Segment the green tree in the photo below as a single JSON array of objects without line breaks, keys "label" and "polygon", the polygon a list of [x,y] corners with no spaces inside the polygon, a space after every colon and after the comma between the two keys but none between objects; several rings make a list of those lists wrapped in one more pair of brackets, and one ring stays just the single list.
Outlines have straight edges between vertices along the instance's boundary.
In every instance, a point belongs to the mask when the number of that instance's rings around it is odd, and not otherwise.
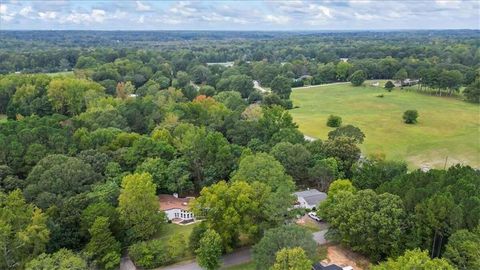
[{"label": "green tree", "polygon": [[358,143],[363,143],[365,136],[365,135],[359,128],[352,125],[347,125],[345,126],[339,127],[334,130],[329,132],[327,137],[331,140],[341,136],[344,136],[352,138]]},{"label": "green tree", "polygon": [[47,92],[48,98],[51,103],[54,110],[59,113],[71,115],[77,115],[83,111],[84,111],[89,101],[93,99],[104,95],[104,88],[100,84],[87,80],[66,77],[62,78],[54,79],[49,83]]},{"label": "green tree", "polygon": [[476,226],[478,227],[472,232],[465,230],[459,230],[454,233],[449,239],[445,252],[443,255],[444,258],[461,270],[480,269],[480,249],[477,247],[480,247],[480,226]]},{"label": "green tree", "polygon": [[249,183],[252,183],[256,181],[267,184],[274,192],[281,187],[285,187],[292,191],[294,188],[294,183],[291,177],[285,173],[285,170],[281,163],[272,156],[265,153],[258,153],[246,156],[241,159],[237,170],[232,177],[232,181],[245,181]]},{"label": "green tree", "polygon": [[89,231],[91,237],[90,242],[86,245],[85,250],[89,255],[97,264],[101,265],[103,269],[115,269],[119,266],[120,260],[120,244],[113,236],[110,230],[110,226],[108,217],[97,217],[89,230]]},{"label": "green tree", "polygon": [[476,103],[480,103],[480,78],[477,78],[475,81],[464,89],[463,93],[468,101]]},{"label": "green tree", "polygon": [[408,74],[406,70],[403,68],[402,68],[396,72],[393,78],[394,80],[402,82],[406,79],[408,78]]},{"label": "green tree", "polygon": [[353,171],[352,181],[355,187],[359,189],[375,189],[384,183],[392,180],[396,177],[407,173],[407,164],[402,161],[395,161],[379,160],[369,159],[364,161],[361,165],[355,165],[352,171]]},{"label": "green tree", "polygon": [[275,263],[271,269],[272,270],[308,270],[312,269],[312,262],[307,256],[302,248],[298,247],[292,248],[284,248],[276,253],[276,259]]},{"label": "green tree", "polygon": [[403,117],[404,122],[408,124],[413,124],[417,123],[417,119],[419,115],[418,114],[417,110],[408,110],[404,112]]},{"label": "green tree", "polygon": [[20,190],[15,190],[8,194],[0,192],[0,251],[0,269],[22,269],[24,264],[36,256],[44,252],[46,244],[49,240],[50,234],[46,224],[47,220],[47,216],[38,208],[31,204],[27,204],[24,199]]},{"label": "green tree", "polygon": [[198,249],[196,251],[198,264],[203,268],[210,270],[214,270],[219,269],[221,264],[220,259],[222,252],[222,240],[219,234],[213,230],[209,228],[203,235],[200,241]]},{"label": "green tree", "polygon": [[315,187],[322,191],[326,191],[333,180],[340,178],[343,174],[339,172],[338,163],[335,158],[324,158],[326,159],[315,160],[314,165],[308,169],[308,179],[306,182],[309,187]]},{"label": "green tree", "polygon": [[271,88],[273,93],[277,94],[280,98],[284,99],[288,99],[290,96],[292,90],[291,89],[291,83],[292,83],[291,79],[281,76],[276,76],[271,83]]},{"label": "green tree", "polygon": [[27,263],[25,267],[26,270],[89,270],[87,263],[83,258],[69,250],[65,249],[60,249],[60,250],[52,254],[43,253],[37,257]]},{"label": "green tree", "polygon": [[348,173],[353,164],[359,160],[361,154],[360,150],[356,144],[354,139],[347,137],[339,137],[332,140],[328,140],[323,143],[323,150],[326,156],[335,158],[337,161],[341,170]]},{"label": "green tree", "polygon": [[349,79],[352,85],[355,86],[359,86],[363,84],[366,79],[366,75],[364,71],[362,70],[357,70],[351,75]]},{"label": "green tree", "polygon": [[251,77],[244,75],[235,75],[230,77],[229,76],[230,81],[228,90],[230,90],[238,92],[241,94],[242,98],[248,98],[254,89],[254,85]]},{"label": "green tree", "polygon": [[343,243],[351,247],[354,251],[358,251],[368,256],[375,261],[391,256],[397,255],[402,248],[402,237],[403,235],[402,226],[405,222],[405,213],[402,200],[398,196],[386,193],[378,195],[373,190],[362,190],[355,193],[342,191],[332,196],[330,191],[328,200],[320,204],[318,214],[330,224],[329,231],[330,237]]},{"label": "green tree", "polygon": [[327,125],[329,127],[340,127],[342,122],[342,118],[340,116],[330,115],[327,120],[326,126]]},{"label": "green tree", "polygon": [[123,178],[121,186],[121,192],[118,200],[119,204],[117,209],[119,213],[121,222],[122,221],[126,229],[127,237],[130,242],[147,239],[156,233],[160,229],[160,225],[164,219],[164,215],[158,211],[158,200],[156,196],[156,188],[154,183],[150,174],[145,173],[127,175]]},{"label": "green tree", "polygon": [[309,167],[312,162],[312,157],[310,153],[303,145],[299,144],[292,144],[288,142],[282,142],[275,145],[270,152],[272,156],[279,161],[283,166],[288,174],[298,181],[302,182],[307,180],[309,176],[307,170],[305,170],[305,167]]},{"label": "green tree", "polygon": [[388,92],[391,92],[395,86],[392,82],[392,80],[391,82],[390,80],[386,82],[384,88],[387,89]]},{"label": "green tree", "polygon": [[315,241],[313,240],[311,232],[301,227],[293,225],[286,225],[266,231],[262,239],[253,247],[252,256],[255,263],[256,269],[268,269],[274,265],[276,253],[286,248],[299,248],[303,249],[308,259],[313,260],[315,258],[317,245]]},{"label": "green tree", "polygon": [[351,64],[347,62],[340,61],[337,65],[336,68],[336,76],[338,80],[342,81],[346,81],[349,76],[351,68],[352,68],[352,64]]},{"label": "green tree", "polygon": [[444,259],[437,259],[439,258],[432,259],[429,257],[427,251],[420,251],[418,248],[413,250],[408,250],[401,256],[395,259],[388,259],[388,261],[380,263],[380,264],[372,267],[372,270],[402,270],[406,269],[427,270],[454,270],[455,268],[451,265]]},{"label": "green tree", "polygon": [[221,236],[224,250],[230,252],[239,242],[239,238],[241,233],[248,237],[255,238],[260,232],[260,230],[268,217],[266,211],[267,202],[270,196],[270,189],[267,185],[257,182],[249,183],[242,181],[234,181],[228,184],[224,180],[213,185],[203,188],[198,198],[193,202],[192,207],[195,216],[204,218],[204,222],[209,229],[213,229]]},{"label": "green tree", "polygon": [[100,179],[100,175],[94,172],[90,165],[77,158],[69,157],[62,155],[49,155],[41,160],[32,170],[26,179],[27,185],[24,191],[25,196],[27,200],[35,202],[36,205],[43,209],[45,209],[52,205],[60,205],[64,199],[68,198],[80,193],[85,192],[90,190],[92,184],[96,183]]}]

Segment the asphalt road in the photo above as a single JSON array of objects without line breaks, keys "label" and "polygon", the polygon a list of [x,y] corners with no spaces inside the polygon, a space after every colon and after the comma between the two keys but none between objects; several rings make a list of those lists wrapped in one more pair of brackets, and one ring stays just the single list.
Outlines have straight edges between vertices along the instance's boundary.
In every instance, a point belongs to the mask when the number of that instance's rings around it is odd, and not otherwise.
[{"label": "asphalt road", "polygon": [[[222,260],[223,260],[222,268],[223,268],[244,263],[251,261],[251,251],[250,247],[245,249],[239,250],[227,255],[223,256]],[[202,270],[195,261],[191,261],[193,262],[182,264],[177,264],[161,268],[157,268],[157,270]]]}]

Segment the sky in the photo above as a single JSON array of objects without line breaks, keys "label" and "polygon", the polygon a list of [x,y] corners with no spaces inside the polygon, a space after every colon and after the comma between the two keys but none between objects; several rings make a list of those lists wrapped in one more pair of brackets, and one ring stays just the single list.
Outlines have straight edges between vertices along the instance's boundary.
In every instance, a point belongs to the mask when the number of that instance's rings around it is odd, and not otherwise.
[{"label": "sky", "polygon": [[404,29],[480,29],[480,0],[366,0],[280,1],[180,1],[135,1],[121,0],[101,1],[79,0],[74,1],[62,0],[38,0],[34,1],[0,0],[0,30],[265,30],[381,30]]}]

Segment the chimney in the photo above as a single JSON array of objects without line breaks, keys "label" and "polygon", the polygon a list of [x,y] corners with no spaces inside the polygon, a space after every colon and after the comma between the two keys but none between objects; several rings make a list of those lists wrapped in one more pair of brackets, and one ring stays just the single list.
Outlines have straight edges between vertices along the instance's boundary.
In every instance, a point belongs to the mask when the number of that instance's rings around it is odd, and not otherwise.
[{"label": "chimney", "polygon": [[173,197],[178,198],[178,193],[173,193]]}]

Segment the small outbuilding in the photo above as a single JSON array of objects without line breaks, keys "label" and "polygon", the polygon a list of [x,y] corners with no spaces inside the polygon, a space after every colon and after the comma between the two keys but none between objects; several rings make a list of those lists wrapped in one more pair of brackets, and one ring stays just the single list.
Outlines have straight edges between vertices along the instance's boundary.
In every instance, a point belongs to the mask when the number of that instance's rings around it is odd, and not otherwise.
[{"label": "small outbuilding", "polygon": [[327,199],[327,194],[323,192],[321,192],[316,189],[307,189],[307,190],[296,192],[293,194],[297,197],[297,201],[295,205],[295,208],[303,208],[312,210],[316,209],[319,203]]}]

